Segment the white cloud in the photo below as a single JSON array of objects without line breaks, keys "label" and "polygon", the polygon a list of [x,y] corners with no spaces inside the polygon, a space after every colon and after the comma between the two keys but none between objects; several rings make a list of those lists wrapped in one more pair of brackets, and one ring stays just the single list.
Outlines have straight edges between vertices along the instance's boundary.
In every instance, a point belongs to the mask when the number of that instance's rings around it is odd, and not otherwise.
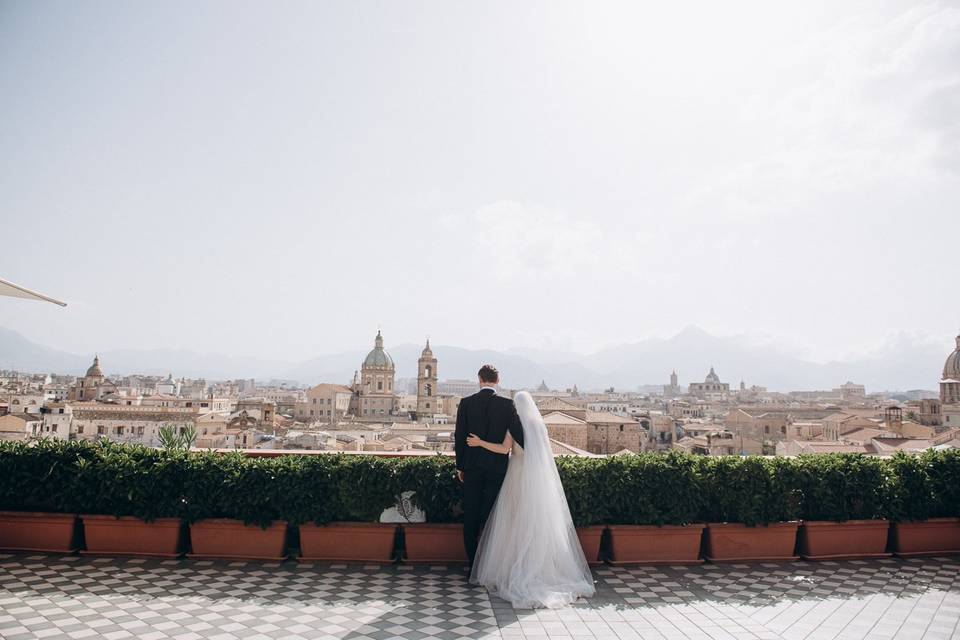
[{"label": "white cloud", "polygon": [[567,278],[586,272],[601,272],[606,269],[615,270],[629,269],[631,263],[629,247],[625,239],[617,236],[616,229],[605,228],[586,218],[579,218],[538,205],[506,200],[483,205],[468,215],[443,217],[442,224],[449,229],[465,226],[476,231],[471,238],[471,249],[477,262],[488,263],[493,273],[504,279],[549,280]]},{"label": "white cloud", "polygon": [[932,4],[906,11],[878,26],[861,19],[847,21],[822,33],[785,58],[781,72],[786,79],[813,71],[813,79],[759,92],[744,98],[741,113],[745,124],[772,134],[768,151],[714,175],[692,191],[687,201],[688,212],[709,212],[731,221],[792,215],[796,208],[817,197],[907,180],[952,180],[960,171],[960,62],[960,9]]}]

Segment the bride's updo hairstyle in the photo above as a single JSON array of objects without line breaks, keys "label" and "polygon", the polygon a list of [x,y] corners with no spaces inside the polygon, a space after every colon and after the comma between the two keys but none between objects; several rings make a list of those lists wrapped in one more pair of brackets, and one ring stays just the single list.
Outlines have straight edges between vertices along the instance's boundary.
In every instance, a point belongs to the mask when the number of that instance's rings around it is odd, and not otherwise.
[{"label": "bride's updo hairstyle", "polygon": [[499,382],[499,372],[493,365],[485,364],[478,370],[478,376],[481,381],[487,383],[495,384]]}]

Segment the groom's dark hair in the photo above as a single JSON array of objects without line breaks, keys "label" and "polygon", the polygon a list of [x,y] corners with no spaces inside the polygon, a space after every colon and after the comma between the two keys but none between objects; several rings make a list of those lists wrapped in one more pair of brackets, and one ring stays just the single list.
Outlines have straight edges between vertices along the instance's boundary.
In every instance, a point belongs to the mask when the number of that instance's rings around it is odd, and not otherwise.
[{"label": "groom's dark hair", "polygon": [[482,382],[495,384],[499,382],[499,372],[493,365],[485,364],[478,370],[478,377]]}]

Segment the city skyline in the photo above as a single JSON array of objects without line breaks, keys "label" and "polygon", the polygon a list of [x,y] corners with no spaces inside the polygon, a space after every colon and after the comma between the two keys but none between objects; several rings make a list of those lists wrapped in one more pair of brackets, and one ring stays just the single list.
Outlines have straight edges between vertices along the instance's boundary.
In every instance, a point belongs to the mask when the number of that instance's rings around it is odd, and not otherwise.
[{"label": "city skyline", "polygon": [[426,3],[403,7],[358,3],[235,7],[229,3],[135,5],[4,3],[0,16],[0,116],[6,124],[0,149],[0,214],[6,237],[3,276],[70,303],[63,309],[7,302],[2,325],[75,354],[113,348],[170,348],[291,359],[367,342],[371,324],[386,327],[397,343],[422,341],[425,327],[447,344],[504,349],[517,346],[584,353],[697,325],[714,334],[760,336],[817,362],[864,353],[906,331],[937,342],[952,338],[960,324],[960,300],[944,282],[954,268],[960,219],[951,208],[960,195],[956,154],[960,9],[937,3],[855,1],[776,7],[757,1],[723,5],[641,7],[627,3],[496,3],[479,7]]},{"label": "city skyline", "polygon": [[[557,390],[577,385],[586,390],[613,387],[627,391],[667,383],[668,372],[679,373],[683,386],[702,381],[708,371],[716,367],[726,383],[735,386],[741,382],[781,392],[833,389],[843,381],[857,380],[875,391],[933,390],[930,371],[939,368],[945,344],[933,343],[921,347],[907,341],[893,346],[883,355],[845,362],[811,363],[774,350],[770,345],[757,345],[734,338],[716,337],[694,326],[687,327],[669,339],[638,342],[584,356],[519,349],[501,351],[468,349],[433,342],[434,348],[445,360],[440,369],[443,379],[473,379],[480,363],[492,362],[501,368],[509,387],[532,388],[547,380]],[[237,355],[171,350],[97,350],[97,354],[106,358],[106,371],[118,375],[161,375],[176,372],[177,377],[223,380],[255,378],[259,380],[284,380],[309,385],[322,381],[345,383],[356,371],[355,363],[364,352],[362,345],[352,345],[334,354],[320,354],[298,361],[265,360]],[[28,342],[17,334],[0,328],[0,368],[37,372],[78,373],[85,369],[91,355],[70,354]],[[388,352],[396,355],[397,375],[405,380],[417,374],[414,364],[423,344],[384,342]]]}]

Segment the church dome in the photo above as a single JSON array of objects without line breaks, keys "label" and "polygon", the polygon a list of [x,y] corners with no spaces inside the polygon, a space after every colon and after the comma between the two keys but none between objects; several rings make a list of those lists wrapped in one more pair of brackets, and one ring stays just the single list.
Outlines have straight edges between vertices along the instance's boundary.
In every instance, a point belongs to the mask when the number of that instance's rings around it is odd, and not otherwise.
[{"label": "church dome", "polygon": [[369,352],[363,363],[363,367],[394,368],[394,363],[390,355],[383,349],[383,340],[379,330],[375,340],[375,348]]},{"label": "church dome", "polygon": [[86,377],[104,377],[103,373],[100,366],[99,357],[95,356],[93,363],[88,369],[86,373]]},{"label": "church dome", "polygon": [[432,357],[432,351],[430,346],[429,337],[426,341],[426,345],[421,354],[421,357]]},{"label": "church dome", "polygon": [[715,372],[713,367],[711,366],[710,370],[708,374],[705,379],[705,383],[720,383],[720,380],[718,376]]},{"label": "church dome", "polygon": [[943,379],[960,380],[960,336],[957,336],[956,341],[956,348],[954,352],[949,355],[945,363],[943,373]]}]

